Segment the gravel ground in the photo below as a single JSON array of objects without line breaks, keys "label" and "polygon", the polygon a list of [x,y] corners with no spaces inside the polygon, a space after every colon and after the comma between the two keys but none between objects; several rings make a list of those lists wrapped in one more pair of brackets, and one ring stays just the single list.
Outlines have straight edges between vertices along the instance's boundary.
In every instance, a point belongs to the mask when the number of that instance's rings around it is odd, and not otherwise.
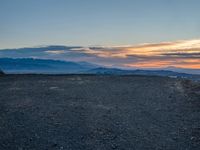
[{"label": "gravel ground", "polygon": [[0,77],[0,150],[110,150],[114,149],[121,150],[200,150],[200,84],[185,80],[173,79],[163,77],[131,76],[103,76],[81,75],[49,76],[51,75],[9,75]]}]

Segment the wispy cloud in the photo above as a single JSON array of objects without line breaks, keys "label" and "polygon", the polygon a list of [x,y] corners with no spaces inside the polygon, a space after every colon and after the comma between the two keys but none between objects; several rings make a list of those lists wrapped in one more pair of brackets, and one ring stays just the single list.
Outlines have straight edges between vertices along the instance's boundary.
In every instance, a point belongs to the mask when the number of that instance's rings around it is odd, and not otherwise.
[{"label": "wispy cloud", "polygon": [[[97,56],[107,58],[114,59],[112,58],[117,58],[122,61],[121,65],[127,67],[148,68],[161,68],[170,66],[181,67],[185,68],[184,67],[196,69],[200,69],[200,40],[196,39],[197,40],[187,40],[171,42],[155,43],[149,43],[138,45],[125,47],[121,46],[122,47],[116,47],[108,48],[98,49],[98,51]],[[129,60],[128,62],[127,64],[127,60]]]},{"label": "wispy cloud", "polygon": [[46,50],[48,51],[44,51],[49,54],[54,54],[59,55],[60,54],[64,54],[66,52],[63,50]]},{"label": "wispy cloud", "polygon": [[154,43],[146,43],[137,45],[119,46],[110,46],[104,47],[106,46],[98,47],[84,47],[76,46],[78,47],[56,46],[52,46],[32,48],[12,49],[0,50],[0,57],[26,57],[30,58],[31,57],[47,59],[55,59],[75,61],[87,61],[89,62],[107,66],[123,67],[146,68],[161,68],[170,66],[186,68],[200,69],[200,39],[193,40],[186,40],[170,42]]}]

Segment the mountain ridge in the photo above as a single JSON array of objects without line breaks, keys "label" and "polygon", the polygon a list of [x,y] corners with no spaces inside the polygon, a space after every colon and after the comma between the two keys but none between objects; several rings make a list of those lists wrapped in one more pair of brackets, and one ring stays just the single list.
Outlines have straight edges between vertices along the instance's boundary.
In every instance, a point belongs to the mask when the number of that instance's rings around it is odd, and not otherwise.
[{"label": "mountain ridge", "polygon": [[57,73],[76,73],[88,70],[94,68],[94,65],[89,63],[86,64],[88,65],[83,65],[83,62],[79,63],[78,62],[66,61],[59,60],[45,59],[24,58],[0,58],[0,67],[4,72],[9,73],[42,73],[46,74]]},{"label": "mountain ridge", "polygon": [[65,61],[59,60],[45,59],[23,58],[0,58],[0,69],[1,69],[7,74],[60,74],[85,74],[106,75],[133,75],[162,76],[166,76],[174,78],[185,78],[195,80],[200,80],[200,75],[185,73],[178,72],[170,70],[166,70],[166,68],[155,70],[141,69],[127,70],[129,69],[110,68],[102,66],[101,66],[87,62],[79,62]]}]

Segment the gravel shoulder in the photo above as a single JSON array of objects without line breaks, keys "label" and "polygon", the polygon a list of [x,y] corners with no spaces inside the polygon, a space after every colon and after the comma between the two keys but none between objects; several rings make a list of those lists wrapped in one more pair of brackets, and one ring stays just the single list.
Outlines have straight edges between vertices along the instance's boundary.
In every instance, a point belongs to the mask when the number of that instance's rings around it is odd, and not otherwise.
[{"label": "gravel shoulder", "polygon": [[147,76],[117,76],[73,75],[6,75],[0,77],[0,150],[95,150],[110,150],[114,149],[125,150],[159,150],[163,149],[168,150],[200,150],[200,84],[188,80],[174,79],[165,77]]}]

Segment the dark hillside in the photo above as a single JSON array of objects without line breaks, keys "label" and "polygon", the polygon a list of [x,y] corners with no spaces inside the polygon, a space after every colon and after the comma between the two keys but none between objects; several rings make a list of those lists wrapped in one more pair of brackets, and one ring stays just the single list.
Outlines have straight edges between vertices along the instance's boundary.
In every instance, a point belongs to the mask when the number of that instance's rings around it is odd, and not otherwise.
[{"label": "dark hillside", "polygon": [[4,75],[4,73],[0,68],[0,75]]}]

